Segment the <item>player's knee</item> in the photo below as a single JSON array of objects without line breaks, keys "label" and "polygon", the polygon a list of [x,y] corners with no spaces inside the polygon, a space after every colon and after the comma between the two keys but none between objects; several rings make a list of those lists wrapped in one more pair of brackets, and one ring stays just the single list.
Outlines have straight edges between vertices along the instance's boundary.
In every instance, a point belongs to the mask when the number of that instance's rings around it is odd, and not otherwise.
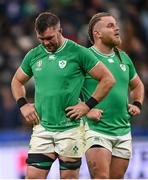
[{"label": "player's knee", "polygon": [[95,173],[97,174],[91,174],[91,179],[109,179],[109,175],[108,175],[104,173],[99,173],[101,174]]},{"label": "player's knee", "polygon": [[48,171],[50,170],[40,169],[33,166],[27,166],[25,179],[46,179],[48,174]]},{"label": "player's knee", "polygon": [[91,179],[109,179],[109,173],[104,171],[94,170],[96,169],[91,169],[90,171],[90,175]]},{"label": "player's knee", "polygon": [[55,160],[43,154],[37,153],[39,154],[34,154],[30,153],[29,155],[28,153],[28,157],[26,161],[26,162],[28,166],[32,166],[40,169],[49,170],[51,167],[54,161]]},{"label": "player's knee", "polygon": [[114,168],[113,167],[110,171],[110,179],[124,179],[124,177],[127,167],[123,167],[125,168],[121,167],[117,169],[119,170],[118,171]]},{"label": "player's knee", "polygon": [[120,172],[116,172],[113,174],[112,172],[110,175],[110,179],[124,179],[124,173],[119,171]]},{"label": "player's knee", "polygon": [[81,164],[81,159],[80,159],[76,161],[64,161],[60,159],[59,158],[60,170],[76,170],[80,168]]},{"label": "player's knee", "polygon": [[109,174],[105,173],[100,173],[98,177],[95,178],[97,179],[109,179]]},{"label": "player's knee", "polygon": [[73,162],[69,161],[64,161],[60,159],[59,160],[60,166],[60,170],[61,178],[64,179],[78,179],[79,177],[79,171],[81,164],[81,159],[78,160]]}]

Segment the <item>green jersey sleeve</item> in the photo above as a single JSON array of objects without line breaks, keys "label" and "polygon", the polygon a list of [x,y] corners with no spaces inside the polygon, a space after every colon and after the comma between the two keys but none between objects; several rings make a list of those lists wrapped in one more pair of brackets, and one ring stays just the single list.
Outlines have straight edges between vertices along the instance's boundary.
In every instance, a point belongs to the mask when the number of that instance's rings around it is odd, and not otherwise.
[{"label": "green jersey sleeve", "polygon": [[124,52],[124,56],[125,55],[128,62],[127,62],[129,66],[129,79],[130,81],[135,77],[137,73],[133,63],[129,56]]},{"label": "green jersey sleeve", "polygon": [[84,71],[88,73],[97,63],[102,62],[98,60],[98,59],[89,49],[82,47],[81,50],[81,52],[79,56],[80,61],[80,65]]},{"label": "green jersey sleeve", "polygon": [[32,51],[34,50],[30,50],[25,56],[20,67],[21,67],[21,68],[24,72],[24,73],[30,77],[32,77],[33,74],[31,66],[32,55]]}]

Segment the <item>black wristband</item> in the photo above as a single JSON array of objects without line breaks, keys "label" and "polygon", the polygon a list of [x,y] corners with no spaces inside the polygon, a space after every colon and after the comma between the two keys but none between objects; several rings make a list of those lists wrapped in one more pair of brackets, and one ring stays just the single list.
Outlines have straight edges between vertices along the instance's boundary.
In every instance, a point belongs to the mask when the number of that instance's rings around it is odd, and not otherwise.
[{"label": "black wristband", "polygon": [[142,105],[139,101],[135,101],[134,100],[133,105],[137,106],[140,110],[142,109]]},{"label": "black wristband", "polygon": [[16,102],[19,108],[20,108],[26,104],[27,104],[27,100],[23,97],[22,97],[20,98],[16,101]]},{"label": "black wristband", "polygon": [[98,102],[95,98],[91,97],[84,103],[91,109],[97,105],[98,103]]}]

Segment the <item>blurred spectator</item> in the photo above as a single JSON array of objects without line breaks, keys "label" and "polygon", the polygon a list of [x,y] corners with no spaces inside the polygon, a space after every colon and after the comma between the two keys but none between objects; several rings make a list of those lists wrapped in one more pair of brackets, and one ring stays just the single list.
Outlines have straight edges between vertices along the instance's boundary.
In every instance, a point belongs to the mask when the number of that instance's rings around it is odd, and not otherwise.
[{"label": "blurred spectator", "polygon": [[20,116],[19,109],[18,109],[14,100],[11,93],[10,88],[9,86],[5,85],[1,88],[0,93],[0,111],[1,109],[0,114],[0,128],[5,129],[16,128],[21,127],[22,123]]}]

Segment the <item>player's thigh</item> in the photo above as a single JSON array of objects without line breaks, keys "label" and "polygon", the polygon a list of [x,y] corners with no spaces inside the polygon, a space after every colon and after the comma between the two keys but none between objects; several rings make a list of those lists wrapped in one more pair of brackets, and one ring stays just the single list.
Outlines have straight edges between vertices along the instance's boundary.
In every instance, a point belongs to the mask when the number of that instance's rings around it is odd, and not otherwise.
[{"label": "player's thigh", "polygon": [[112,154],[112,140],[114,140],[115,139],[110,137],[110,136],[88,129],[87,129],[85,134],[86,144],[86,149],[85,147],[86,153],[86,158],[88,165],[91,177],[92,178],[99,178],[97,179],[109,178],[109,170]]},{"label": "player's thigh", "polygon": [[99,146],[95,146],[93,147],[92,147],[86,151],[86,158],[90,174],[91,178],[100,179],[109,178],[109,170],[111,161],[111,157],[112,157],[111,151],[110,151],[107,149],[103,147]]},{"label": "player's thigh", "polygon": [[[129,134],[119,137],[118,136],[118,140],[114,147],[112,151],[112,158],[110,170],[110,178],[116,178],[114,179],[118,178],[116,179],[120,178],[123,178],[126,171],[128,167],[129,161],[129,160],[132,156],[132,144],[130,132]],[[117,170],[118,168],[118,172]]]},{"label": "player's thigh", "polygon": [[60,178],[63,179],[79,179],[79,172],[81,164],[81,158],[73,158],[61,156],[59,157],[60,173]]},{"label": "player's thigh", "polygon": [[128,167],[129,161],[129,159],[125,159],[118,157],[112,156],[112,158],[110,168],[110,179],[123,179],[124,177],[124,175]]},{"label": "player's thigh", "polygon": [[58,156],[54,153],[49,153],[45,154],[39,153],[30,153],[32,154],[28,154],[28,157],[26,161],[27,165],[26,178],[29,179],[35,179],[37,178],[42,179],[46,178],[51,167],[53,163],[57,157]]}]

